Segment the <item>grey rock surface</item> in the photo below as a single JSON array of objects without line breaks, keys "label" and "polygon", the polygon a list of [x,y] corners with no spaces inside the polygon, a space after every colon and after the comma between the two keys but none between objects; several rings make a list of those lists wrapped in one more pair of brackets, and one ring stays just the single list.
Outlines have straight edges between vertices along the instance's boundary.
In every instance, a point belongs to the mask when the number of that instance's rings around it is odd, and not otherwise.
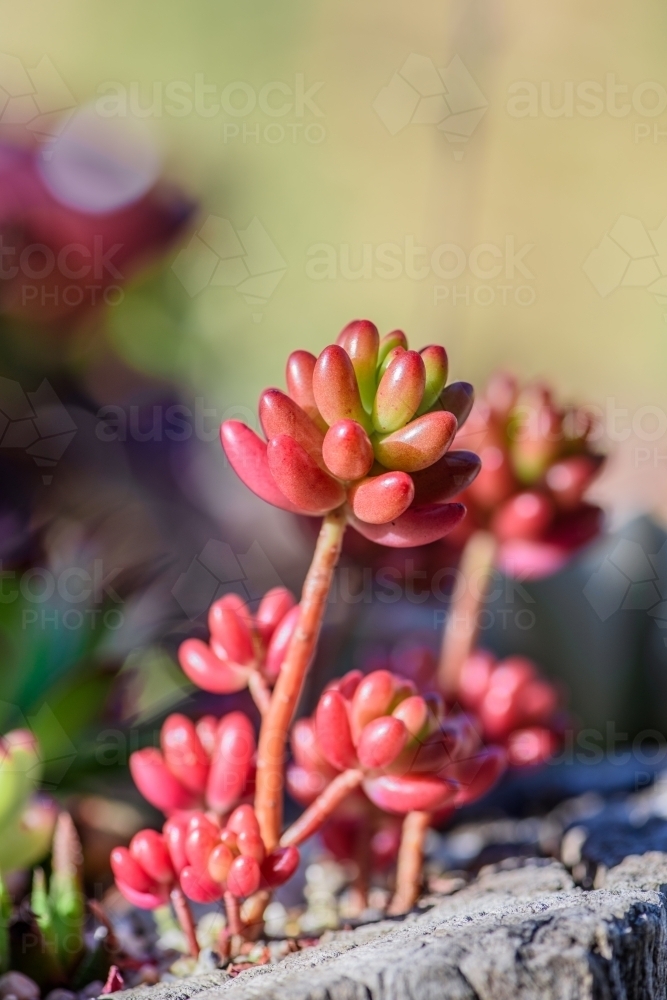
[{"label": "grey rock surface", "polygon": [[[275,966],[260,966],[202,989],[198,979],[141,990],[141,1000],[185,1000],[197,992],[199,1000],[508,1000],[650,1000],[667,998],[667,899],[661,889],[667,885],[667,854],[655,852],[629,858],[605,873],[605,887],[586,891],[576,886],[566,869],[557,862],[533,859],[483,870],[475,881],[421,913],[337,934],[327,943],[290,956]],[[138,1000],[139,990],[115,995],[120,1000]]]}]

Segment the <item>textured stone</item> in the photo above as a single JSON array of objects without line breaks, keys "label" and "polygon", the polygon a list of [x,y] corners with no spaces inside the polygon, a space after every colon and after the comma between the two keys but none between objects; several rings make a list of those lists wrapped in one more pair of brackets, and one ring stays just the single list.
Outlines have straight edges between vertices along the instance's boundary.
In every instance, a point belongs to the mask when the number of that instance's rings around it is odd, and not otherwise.
[{"label": "textured stone", "polygon": [[[201,991],[199,979],[141,991],[141,1000],[183,1000],[197,992],[200,1000],[505,1000],[665,1000],[667,985],[667,902],[660,889],[667,883],[667,855],[656,853],[629,858],[606,874],[605,888],[586,891],[577,887],[560,863],[532,859],[520,865],[483,869],[478,879],[425,912],[335,935],[328,943],[294,954],[275,966],[261,966]],[[116,997],[137,1000],[137,991],[128,991]]]}]

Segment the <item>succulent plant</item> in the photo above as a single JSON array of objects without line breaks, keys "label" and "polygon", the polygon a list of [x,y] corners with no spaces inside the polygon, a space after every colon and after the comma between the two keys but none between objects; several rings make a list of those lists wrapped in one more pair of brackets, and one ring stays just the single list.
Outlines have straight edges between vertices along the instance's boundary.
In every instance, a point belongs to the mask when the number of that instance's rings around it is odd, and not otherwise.
[{"label": "succulent plant", "polygon": [[321,696],[313,719],[301,720],[295,728],[294,746],[298,761],[290,769],[290,788],[302,790],[322,788],[316,800],[282,837],[281,844],[297,844],[315,832],[352,789],[361,787],[372,803],[385,812],[402,815],[412,811],[439,812],[462,805],[482,795],[503,772],[506,756],[499,746],[483,745],[471,719],[460,713],[446,715],[440,697],[418,694],[414,684],[386,670],[377,670],[365,676],[356,670],[333,682]]},{"label": "succulent plant", "polygon": [[266,501],[284,509],[317,516],[345,506],[348,521],[365,537],[388,546],[411,546],[434,541],[449,532],[463,518],[464,508],[448,502],[461,489],[462,477],[471,482],[480,467],[475,455],[448,452],[456,433],[468,415],[474,398],[471,385],[459,382],[447,386],[448,364],[445,348],[433,344],[420,352],[409,350],[404,333],[395,331],[380,339],[376,326],[362,319],[346,325],[334,345],[327,346],[317,358],[305,351],[294,351],[287,360],[287,394],[272,387],[260,396],[259,412],[266,443],[239,421],[226,421],[222,427],[222,441],[230,463],[246,485]]},{"label": "succulent plant", "polygon": [[473,403],[473,390],[466,382],[447,385],[448,359],[443,347],[434,344],[418,352],[409,350],[405,335],[397,330],[380,339],[377,328],[366,319],[348,323],[334,343],[325,348],[317,359],[306,351],[292,352],[287,363],[287,393],[270,388],[261,395],[259,410],[266,441],[239,421],[224,421],[221,430],[222,443],[230,463],[244,483],[267,502],[293,512],[324,517],[311,566],[305,580],[297,622],[261,726],[258,744],[256,810],[263,839],[271,850],[279,843],[282,818],[282,797],[275,791],[283,785],[284,754],[290,725],[317,642],[327,598],[347,524],[369,539],[394,548],[431,543],[451,531],[466,513],[463,505],[449,502],[456,493],[473,480],[479,469],[478,457],[468,453],[447,454]]},{"label": "succulent plant", "polygon": [[43,870],[39,868],[34,871],[30,906],[41,936],[44,956],[50,967],[49,973],[51,980],[65,982],[84,956],[84,925],[86,906],[81,874],[82,859],[82,847],[69,813],[62,812],[58,819],[54,835],[50,879],[48,884]]},{"label": "succulent plant", "polygon": [[146,747],[130,755],[130,770],[137,787],[145,799],[168,816],[179,811],[202,807],[224,815],[250,794],[254,775],[255,734],[251,722],[242,711],[230,712],[219,721],[212,716],[204,716],[196,724],[183,715],[175,713],[166,718],[161,731],[161,749]]},{"label": "succulent plant", "polygon": [[586,491],[601,469],[604,458],[594,450],[595,426],[589,414],[581,408],[559,406],[549,386],[534,382],[521,388],[513,377],[499,372],[489,382],[484,396],[475,403],[465,429],[457,433],[456,445],[472,447],[479,451],[482,467],[480,474],[465,490],[462,497],[468,508],[468,518],[457,534],[461,539],[479,528],[490,530],[499,544],[498,565],[505,571],[541,577],[558,569],[579,549],[601,531],[602,510],[584,500]]},{"label": "succulent plant", "polygon": [[51,844],[58,808],[51,798],[36,793],[42,774],[42,765],[39,743],[33,734],[27,730],[13,730],[0,739],[0,872],[12,871],[21,868],[28,868],[47,854]]},{"label": "succulent plant", "polygon": [[514,766],[523,766],[542,763],[554,754],[561,742],[563,723],[559,694],[555,686],[540,676],[534,663],[525,657],[514,656],[498,661],[489,651],[477,650],[463,663],[457,695],[464,707],[478,718],[485,739],[499,743],[506,748],[508,763]]},{"label": "succulent plant", "polygon": [[184,897],[199,903],[211,903],[224,898],[230,934],[238,934],[241,929],[237,900],[248,897],[261,888],[269,890],[281,885],[292,876],[299,862],[299,851],[293,847],[267,852],[260,835],[257,819],[251,805],[243,805],[234,810],[223,825],[210,814],[199,811],[180,812],[166,821],[162,833],[152,830],[142,830],[133,837],[128,848],[118,847],[111,852],[111,864],[118,889],[132,904],[145,909],[154,909],[163,905],[171,898],[193,954],[197,954],[198,946],[191,913]]},{"label": "succulent plant", "polygon": [[234,594],[227,594],[211,606],[208,618],[210,640],[208,644],[197,638],[184,640],[179,649],[179,661],[183,670],[192,682],[202,689],[217,693],[231,693],[249,687],[260,711],[265,711],[268,705],[269,689],[274,684],[281,667],[288,644],[298,619],[299,609],[291,593],[285,587],[276,587],[265,594],[254,616],[241,596]]}]

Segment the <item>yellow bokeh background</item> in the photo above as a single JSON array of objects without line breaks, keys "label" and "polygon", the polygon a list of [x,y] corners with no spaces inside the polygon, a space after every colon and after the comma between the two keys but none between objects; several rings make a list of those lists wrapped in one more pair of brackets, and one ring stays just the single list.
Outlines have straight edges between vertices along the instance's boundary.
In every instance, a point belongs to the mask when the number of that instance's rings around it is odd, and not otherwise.
[{"label": "yellow bokeh background", "polygon": [[[540,107],[536,116],[517,117],[509,111],[510,87],[520,83],[545,84],[556,107],[568,83],[604,82],[608,74],[628,89],[619,106],[649,81],[667,89],[667,9],[655,0],[628,5],[617,0],[506,0],[400,3],[395,0],[254,2],[87,0],[0,0],[1,49],[33,67],[46,53],[80,105],[97,98],[108,81],[139,92],[146,107],[153,89],[179,80],[193,85],[197,74],[219,94],[231,83],[242,81],[255,92],[273,81],[292,89],[300,73],[307,88],[320,84],[312,99],[321,113],[271,117],[256,111],[247,116],[149,114],[146,121],[162,141],[167,172],[201,201],[201,218],[218,214],[241,230],[256,216],[287,263],[285,274],[265,305],[250,306],[234,288],[207,288],[189,302],[191,344],[183,356],[183,374],[237,404],[251,404],[263,384],[280,381],[285,351],[300,345],[317,352],[350,317],[372,317],[382,330],[402,326],[418,345],[435,339],[448,345],[454,376],[480,382],[497,364],[552,378],[562,390],[603,404],[608,396],[624,406],[663,405],[667,354],[667,311],[645,287],[620,287],[603,298],[582,266],[622,215],[638,218],[647,230],[658,228],[667,213],[667,108],[652,116],[655,93],[642,90],[643,113],[549,116]],[[309,249],[324,243],[360,262],[363,245],[404,244],[407,238],[428,249],[453,242],[466,253],[483,243],[503,247],[510,236],[517,247],[532,244],[525,257],[530,304],[516,305],[513,288],[504,306],[498,291],[490,305],[474,304],[476,286],[503,284],[502,279],[480,282],[468,269],[456,280],[369,277],[314,280],[308,276]],[[434,124],[409,124],[392,136],[372,105],[411,54],[444,68],[458,55],[489,104],[467,142],[454,144]],[[271,123],[302,125],[293,141],[289,129],[281,142],[264,138]],[[260,131],[232,139],[228,123]],[[436,301],[436,286],[450,286],[445,301]]]}]

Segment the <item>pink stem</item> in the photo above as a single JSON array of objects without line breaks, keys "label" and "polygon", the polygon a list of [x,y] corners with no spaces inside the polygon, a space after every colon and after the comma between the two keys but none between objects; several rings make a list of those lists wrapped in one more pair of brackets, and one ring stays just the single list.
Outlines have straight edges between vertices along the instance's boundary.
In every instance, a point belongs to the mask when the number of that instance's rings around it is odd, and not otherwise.
[{"label": "pink stem", "polygon": [[171,891],[171,899],[179,924],[185,935],[188,943],[190,954],[193,958],[197,958],[199,954],[199,947],[196,935],[196,930],[192,913],[186,898],[180,887],[174,887]]},{"label": "pink stem", "polygon": [[270,690],[264,678],[258,670],[252,670],[249,675],[248,688],[255,704],[262,718],[267,714],[269,708],[271,697]]},{"label": "pink stem", "polygon": [[486,595],[497,552],[497,544],[494,536],[487,531],[475,531],[465,545],[459,568],[462,585],[456,597],[452,602],[443,635],[438,673],[440,689],[447,694],[455,694],[458,689],[461,670],[465,661],[474,649],[479,627],[479,612]]},{"label": "pink stem", "polygon": [[290,828],[283,834],[280,843],[281,847],[297,846],[318,831],[326,819],[343,800],[356,788],[362,783],[364,772],[358,769],[349,769],[336,777]]},{"label": "pink stem", "polygon": [[400,915],[412,909],[418,898],[421,889],[424,842],[430,823],[431,816],[428,812],[414,811],[407,814],[403,823],[397,868],[396,889],[388,909],[390,915]]},{"label": "pink stem", "polygon": [[258,745],[255,808],[262,838],[269,853],[274,850],[279,841],[282,819],[285,754],[288,732],[302,689],[306,673],[314,654],[336,565],[339,557],[346,524],[346,516],[343,507],[327,514],[323,520],[312,562],[303,587],[298,621],[287,650],[268,709],[262,720]]}]

